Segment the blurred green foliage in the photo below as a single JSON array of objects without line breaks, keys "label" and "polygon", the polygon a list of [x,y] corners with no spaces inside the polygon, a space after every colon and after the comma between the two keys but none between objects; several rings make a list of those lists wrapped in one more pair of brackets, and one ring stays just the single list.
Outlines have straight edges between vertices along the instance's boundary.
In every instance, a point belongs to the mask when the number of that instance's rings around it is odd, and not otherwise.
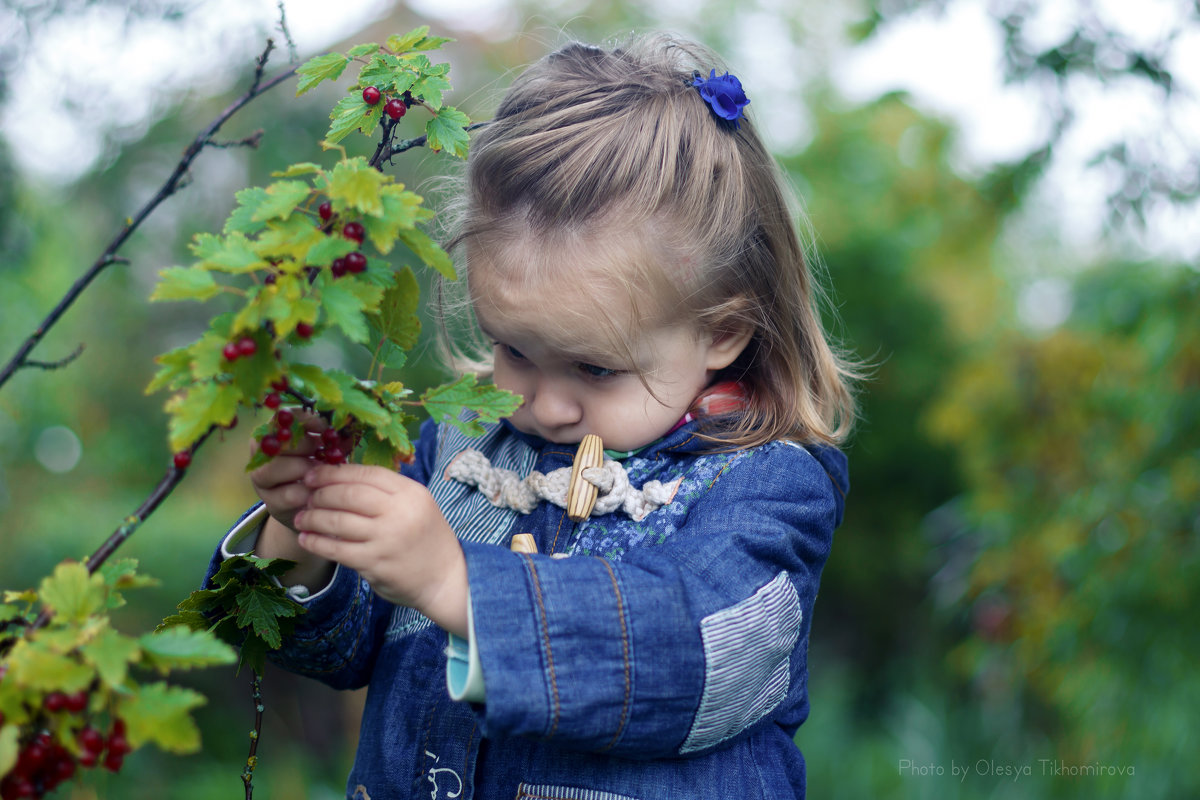
[{"label": "blurred green foliage", "polygon": [[[964,175],[954,168],[954,130],[894,95],[852,108],[819,84],[807,95],[814,135],[802,151],[782,158],[812,221],[815,251],[828,277],[830,322],[845,347],[874,367],[862,391],[863,421],[849,449],[853,489],[822,588],[810,653],[812,715],[797,737],[808,761],[810,796],[824,798],[1174,798],[1200,795],[1200,773],[1190,765],[1200,704],[1200,638],[1186,621],[1200,594],[1200,281],[1195,266],[1107,256],[1059,267],[1060,251],[1029,239],[1020,264],[1001,246],[1053,146],[986,174]],[[273,169],[311,157],[333,95],[293,100],[286,87],[247,108],[226,133],[232,140],[265,128],[262,148],[206,151],[197,164],[194,184],[163,208],[124,253],[133,263],[109,269],[34,355],[50,361],[87,343],[80,359],[58,372],[21,371],[0,393],[0,586],[31,586],[60,559],[86,554],[138,503],[169,462],[159,399],[142,397],[157,352],[192,339],[204,322],[184,308],[148,306],[155,271],[174,262],[193,232],[218,229],[242,186],[265,183]],[[6,357],[173,166],[180,149],[229,99],[190,97],[100,171],[65,191],[0,179],[0,244],[0,341]],[[253,498],[243,477],[245,428],[207,446],[186,481],[121,552],[164,581],[152,600],[123,610],[130,630],[151,628],[198,581],[216,538]],[[338,797],[354,750],[357,698],[269,671],[258,784],[261,797]],[[95,777],[76,796],[209,798],[237,792],[252,717],[248,680],[215,670],[194,680],[211,701],[200,713],[206,752],[181,759],[142,752],[119,777]],[[524,35],[492,42],[462,33],[456,46],[454,103],[483,119],[509,70],[537,57],[562,37],[529,33],[552,18],[532,16]],[[570,33],[587,39],[666,22],[644,4],[574,4]],[[1031,327],[1017,312],[1022,297],[1043,290],[1030,276],[1065,286],[1071,313],[1057,325]],[[397,160],[397,177],[437,201],[446,163],[428,154]],[[689,31],[727,53],[737,32],[725,4],[706,3]],[[54,428],[70,429],[83,450],[73,469],[52,473]],[[445,377],[430,353],[409,363],[407,383],[425,386]],[[871,3],[880,12],[861,33],[926,2]],[[795,10],[781,22],[795,39],[809,35]],[[410,29],[415,20],[400,9],[384,33]],[[322,357],[355,370],[349,355],[331,350]]]}]

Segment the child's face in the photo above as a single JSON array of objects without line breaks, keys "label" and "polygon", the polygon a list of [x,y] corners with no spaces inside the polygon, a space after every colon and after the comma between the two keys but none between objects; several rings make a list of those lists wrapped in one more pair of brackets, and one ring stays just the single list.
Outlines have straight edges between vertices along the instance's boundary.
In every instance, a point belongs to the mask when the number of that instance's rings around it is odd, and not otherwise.
[{"label": "child's face", "polygon": [[[494,381],[499,387],[522,395],[524,402],[510,419],[518,429],[556,443],[577,443],[588,433],[599,435],[607,449],[633,450],[659,439],[678,422],[718,369],[728,365],[742,348],[729,355],[726,340],[716,341],[690,322],[650,326],[639,325],[626,291],[598,289],[583,276],[603,274],[588,268],[566,270],[567,274],[525,288],[509,278],[482,253],[472,258],[470,277],[475,311],[483,331],[494,343]],[[628,353],[613,352],[607,323],[631,332]]]}]

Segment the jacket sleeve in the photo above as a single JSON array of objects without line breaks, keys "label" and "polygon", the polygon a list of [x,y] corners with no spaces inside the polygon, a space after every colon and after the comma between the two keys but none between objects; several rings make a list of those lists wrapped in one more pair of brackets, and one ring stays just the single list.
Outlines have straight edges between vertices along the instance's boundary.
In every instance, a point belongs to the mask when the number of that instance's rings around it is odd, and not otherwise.
[{"label": "jacket sleeve", "polygon": [[[293,635],[284,640],[281,649],[269,653],[270,660],[288,671],[318,679],[335,688],[361,688],[369,682],[378,648],[395,609],[394,605],[380,598],[354,570],[338,565],[329,585],[306,597],[293,595],[307,612],[297,617]],[[253,548],[253,531],[244,539],[241,547],[232,548],[227,544],[240,529],[253,525],[255,531],[267,513],[260,503],[246,512],[223,538],[211,561],[203,583],[206,588],[227,553],[247,552]],[[432,425],[422,427],[413,461],[402,466],[401,473],[425,484],[436,445],[436,433]]]},{"label": "jacket sleeve", "polygon": [[465,543],[476,635],[486,686],[486,703],[479,710],[486,735],[533,735],[576,748],[638,758],[685,756],[707,752],[760,725],[779,724],[794,730],[807,715],[806,656],[811,613],[821,573],[842,508],[840,492],[818,460],[805,449],[780,442],[749,453],[731,465],[691,507],[685,524],[658,545],[629,549],[619,561],[583,556],[555,559]]}]

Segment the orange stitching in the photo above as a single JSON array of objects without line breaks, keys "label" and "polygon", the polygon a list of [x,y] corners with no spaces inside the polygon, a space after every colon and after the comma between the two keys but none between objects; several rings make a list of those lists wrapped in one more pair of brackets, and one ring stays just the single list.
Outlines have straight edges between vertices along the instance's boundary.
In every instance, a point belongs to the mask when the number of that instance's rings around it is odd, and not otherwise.
[{"label": "orange stitching", "polygon": [[624,614],[623,603],[618,583],[611,565],[603,559],[598,558],[608,571],[613,587],[617,602],[618,619],[620,620],[622,637],[625,692],[621,715],[617,730],[611,742],[601,749],[601,752],[609,750],[615,746],[623,733],[627,721],[631,695],[631,684],[628,634]]},{"label": "orange stitching", "polygon": [[546,738],[552,737],[556,731],[560,716],[560,704],[550,641],[547,618],[535,564],[529,554],[523,554],[532,573],[536,598],[538,603],[550,676],[551,687],[554,705],[552,724]]}]

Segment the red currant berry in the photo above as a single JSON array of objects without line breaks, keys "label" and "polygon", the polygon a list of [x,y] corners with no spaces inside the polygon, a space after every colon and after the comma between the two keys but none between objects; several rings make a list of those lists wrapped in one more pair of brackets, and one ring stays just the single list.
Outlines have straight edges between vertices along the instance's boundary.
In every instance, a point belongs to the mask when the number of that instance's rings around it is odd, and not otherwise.
[{"label": "red currant berry", "polygon": [[289,441],[292,435],[291,427],[284,427],[278,429],[275,434],[282,444]]},{"label": "red currant berry", "polygon": [[[191,453],[187,451],[183,451],[173,454],[173,463],[175,468],[181,470],[187,469],[190,465],[192,458]],[[83,710],[81,708],[77,710]]]},{"label": "red currant berry", "polygon": [[347,273],[347,263],[346,258],[339,257],[334,259],[331,265],[331,271],[334,277],[341,277]]},{"label": "red currant berry", "polygon": [[381,98],[381,93],[379,89],[373,86],[368,86],[363,89],[362,94],[363,100],[369,105],[375,106]]},{"label": "red currant berry", "polygon": [[360,273],[366,270],[367,266],[367,259],[362,253],[357,251],[350,253],[344,257],[345,268],[348,272],[355,273]]},{"label": "red currant berry", "polygon": [[283,429],[290,429],[291,426],[294,420],[294,413],[288,409],[280,409],[276,414],[275,421],[278,428]]},{"label": "red currant berry", "polygon": [[114,731],[109,737],[107,743],[107,751],[111,754],[115,753],[123,756],[127,754],[132,750],[125,735],[124,731],[118,732]]},{"label": "red currant berry", "polygon": [[90,751],[85,749],[78,757],[78,763],[83,767],[89,769],[95,766],[99,757],[99,753]]},{"label": "red currant berry", "polygon": [[69,754],[64,751],[59,759],[55,764],[53,770],[52,779],[48,781],[48,788],[52,788],[74,776],[76,769],[76,764]]},{"label": "red currant berry", "polygon": [[321,433],[322,443],[327,446],[335,446],[339,444],[340,438],[338,432],[332,428],[327,428]]},{"label": "red currant berry", "polygon": [[298,336],[302,339],[309,339],[316,330],[312,324],[304,322],[299,322],[296,326],[295,330]]},{"label": "red currant berry", "polygon": [[17,798],[35,797],[37,793],[35,786],[28,778],[18,778],[12,785],[12,797]]},{"label": "red currant berry", "polygon": [[233,361],[239,358],[241,355],[237,344],[229,341],[223,348],[222,353],[224,358],[229,361]]},{"label": "red currant berry", "polygon": [[67,698],[65,694],[61,692],[51,692],[44,698],[43,705],[46,710],[52,712],[58,712],[62,711],[66,708]]},{"label": "red currant berry", "polygon": [[[80,713],[86,709],[88,702],[88,696],[86,691],[81,690],[67,695],[66,700],[66,709],[73,713]],[[190,462],[190,452],[184,451],[179,453],[175,454],[175,464],[181,468],[185,468]],[[186,463],[180,466],[180,456],[187,456]]]},{"label": "red currant berry", "polygon": [[114,752],[110,750],[104,757],[103,766],[110,771],[115,773],[120,771],[121,767],[123,766],[124,754]]},{"label": "red currant berry", "polygon": [[335,465],[345,463],[346,459],[344,452],[340,447],[335,446],[325,448],[324,460],[328,464]]},{"label": "red currant berry", "polygon": [[247,336],[240,339],[237,344],[238,353],[242,356],[247,357],[254,355],[257,351],[257,342],[252,338]]},{"label": "red currant berry", "polygon": [[355,241],[361,244],[365,236],[365,230],[362,224],[356,221],[350,221],[344,226],[342,232],[344,237]]},{"label": "red currant berry", "polygon": [[321,220],[327,223],[333,216],[333,211],[331,202],[327,201],[320,204],[318,208],[318,213]]},{"label": "red currant berry", "polygon": [[271,392],[265,397],[263,402],[266,407],[273,410],[279,408],[282,401],[280,395],[274,392]]},{"label": "red currant berry", "polygon": [[281,451],[281,442],[276,434],[265,434],[260,442],[260,448],[263,453],[269,457],[274,457]]},{"label": "red currant berry", "polygon": [[98,730],[90,726],[86,726],[77,733],[77,740],[85,753],[98,754],[104,750],[105,746],[105,742],[103,734]]},{"label": "red currant berry", "polygon": [[385,113],[394,120],[398,120],[404,116],[407,110],[405,103],[400,98],[393,98],[387,102],[384,109]]},{"label": "red currant berry", "polygon": [[288,390],[289,386],[288,378],[284,376],[279,379],[271,382],[270,385],[272,389],[278,392],[284,392]]}]

